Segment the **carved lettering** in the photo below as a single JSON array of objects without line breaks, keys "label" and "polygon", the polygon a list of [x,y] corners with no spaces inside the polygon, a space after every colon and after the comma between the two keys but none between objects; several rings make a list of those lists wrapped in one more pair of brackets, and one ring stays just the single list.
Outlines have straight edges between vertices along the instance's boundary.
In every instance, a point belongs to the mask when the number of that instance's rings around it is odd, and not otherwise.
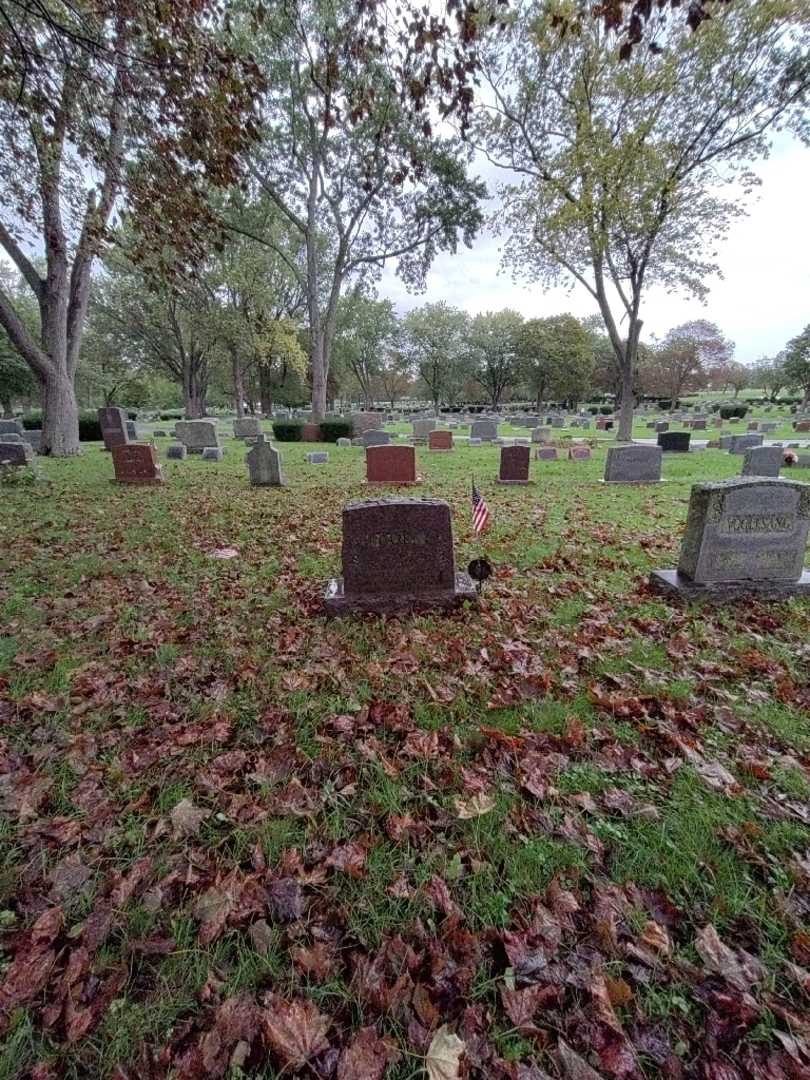
[{"label": "carved lettering", "polygon": [[774,533],[791,532],[795,527],[795,515],[789,514],[773,514],[767,515],[753,514],[745,515],[728,515],[720,519],[717,530],[722,533],[736,534],[745,533]]}]

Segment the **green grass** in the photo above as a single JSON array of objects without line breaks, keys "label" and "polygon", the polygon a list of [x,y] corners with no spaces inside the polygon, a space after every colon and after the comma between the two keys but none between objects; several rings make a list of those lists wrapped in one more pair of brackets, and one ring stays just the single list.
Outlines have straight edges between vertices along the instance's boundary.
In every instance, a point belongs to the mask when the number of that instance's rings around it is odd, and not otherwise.
[{"label": "green grass", "polygon": [[[600,954],[608,974],[633,988],[622,1019],[661,1025],[697,1069],[708,1040],[706,1002],[676,961],[700,964],[695,935],[711,921],[729,947],[756,954],[767,972],[761,988],[799,1004],[785,964],[797,951],[794,905],[803,885],[797,862],[810,847],[806,653],[810,614],[802,601],[685,609],[646,590],[651,568],[675,565],[691,484],[735,475],[741,461],[717,450],[666,459],[660,487],[607,489],[600,482],[610,435],[595,432],[590,462],[532,462],[533,487],[509,489],[495,484],[499,451],[490,445],[437,456],[417,449],[423,495],[451,503],[457,566],[485,551],[497,567],[478,608],[447,616],[325,621],[319,607],[325,580],[340,570],[340,514],[348,500],[367,497],[362,450],[331,447],[328,467],[308,467],[305,445],[282,445],[287,488],[251,489],[240,444],[229,440],[223,463],[165,462],[166,486],[138,490],[112,486],[110,457],[92,445],[75,461],[37,461],[40,484],[4,491],[4,567],[0,587],[0,701],[4,737],[0,829],[0,982],[37,913],[55,904],[50,873],[70,854],[90,870],[88,891],[66,896],[54,975],[13,1013],[0,1048],[0,1080],[50,1060],[64,1077],[138,1075],[142,1046],[171,1059],[206,1037],[218,1006],[229,997],[311,999],[331,1020],[329,1040],[339,1048],[361,1025],[376,1024],[403,1053],[384,1080],[424,1077],[423,1060],[412,1042],[413,985],[455,1031],[467,1005],[484,1005],[488,1043],[507,1061],[557,1068],[542,1049],[589,1001],[579,975],[563,978],[584,945]],[[515,981],[503,942],[548,918],[558,903],[563,1005],[548,1012],[543,1040],[520,1034],[503,1008],[501,990]],[[90,1001],[113,971],[125,981],[82,1038],[69,1043],[62,1018],[45,1025],[70,957],[82,947],[85,919],[118,896],[108,937],[90,956],[75,992]],[[668,903],[674,905],[673,950],[645,983],[625,948]],[[747,1038],[765,1054],[778,1053],[785,1021],[765,1002]],[[228,915],[210,940],[201,937],[198,897],[211,891],[228,896]],[[247,1076],[299,1076],[257,1035]],[[470,525],[469,480],[473,472],[495,518],[492,532],[476,539]],[[386,1010],[357,975],[359,963],[382,963],[379,986],[407,986]],[[195,836],[176,836],[169,815],[183,798],[208,813]],[[285,914],[269,899],[279,880],[298,883],[301,906]],[[618,944],[604,951],[606,889],[616,903]],[[687,755],[730,773],[737,786],[713,787]],[[269,925],[268,952],[257,951],[249,929],[260,918]],[[481,790],[494,803],[472,819],[459,812]],[[325,970],[308,971],[300,958],[323,949]],[[209,552],[236,546],[238,559],[217,561]],[[340,851],[360,851],[357,862],[340,867]],[[534,795],[527,772],[545,786]]]}]

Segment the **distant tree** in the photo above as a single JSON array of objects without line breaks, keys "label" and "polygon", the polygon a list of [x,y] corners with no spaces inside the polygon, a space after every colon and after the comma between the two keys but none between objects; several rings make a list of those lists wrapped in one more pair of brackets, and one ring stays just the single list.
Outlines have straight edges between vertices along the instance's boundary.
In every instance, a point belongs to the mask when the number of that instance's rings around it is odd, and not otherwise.
[{"label": "distant tree", "polygon": [[785,349],[785,356],[783,366],[784,373],[790,385],[798,387],[802,390],[804,397],[802,404],[803,409],[810,407],[810,323],[802,332],[788,342]]},{"label": "distant tree", "polygon": [[785,352],[783,350],[773,358],[763,357],[755,364],[751,374],[750,386],[763,389],[772,401],[776,401],[782,389],[788,385],[789,381],[784,369]]},{"label": "distant tree", "polygon": [[707,320],[692,320],[670,330],[662,341],[652,348],[644,368],[645,389],[649,392],[669,397],[674,410],[677,406],[677,401],[683,394],[696,392],[707,385],[711,371],[723,371],[730,383],[730,370],[733,353],[733,344],[724,338],[718,327]]},{"label": "distant tree", "polygon": [[14,414],[14,401],[21,398],[27,398],[36,392],[36,384],[30,369],[20,357],[5,332],[0,327],[0,403],[5,418],[11,418]]},{"label": "distant tree", "polygon": [[381,361],[379,370],[375,379],[375,397],[388,401],[393,411],[397,401],[405,397],[411,388],[412,379],[408,357],[397,348],[385,354]]},{"label": "distant tree", "polygon": [[518,350],[523,380],[534,397],[539,409],[542,402],[550,397],[575,401],[580,399],[588,388],[594,365],[594,344],[592,335],[572,314],[554,316],[529,320],[524,323],[519,338]]},{"label": "distant tree", "polygon": [[710,385],[724,390],[733,389],[735,398],[739,396],[740,391],[753,384],[753,369],[739,362],[732,360],[728,360],[709,367],[707,374],[707,378]]},{"label": "distant tree", "polygon": [[481,95],[477,139],[489,159],[515,176],[501,188],[505,206],[500,217],[509,236],[504,257],[517,273],[546,284],[578,282],[597,302],[623,378],[618,439],[631,437],[635,370],[642,325],[642,302],[648,286],[657,283],[702,296],[714,264],[707,254],[740,210],[740,197],[723,198],[717,181],[749,183],[749,163],[767,154],[770,130],[793,123],[801,134],[810,78],[806,55],[810,29],[805,0],[742,0],[713,8],[713,16],[694,34],[649,2],[647,35],[629,58],[619,35],[596,20],[580,18],[575,31],[560,37],[560,28],[579,7],[564,0],[516,0],[497,20],[504,31],[481,36],[479,59],[487,90]]},{"label": "distant tree", "polygon": [[359,387],[366,407],[372,406],[375,380],[381,375],[386,355],[394,348],[398,332],[398,324],[392,300],[379,300],[364,294],[358,287],[339,300],[334,347],[334,359],[336,366],[350,372]]},{"label": "distant tree", "polygon": [[464,312],[442,302],[428,303],[409,312],[401,322],[401,351],[426,387],[436,410],[445,401],[452,403],[457,397],[472,367],[465,345],[468,317]]},{"label": "distant tree", "polygon": [[497,312],[488,312],[475,316],[467,326],[466,343],[474,370],[474,377],[484,389],[494,410],[499,407],[507,391],[515,386],[519,380],[518,344],[524,320],[518,312],[507,308]]}]

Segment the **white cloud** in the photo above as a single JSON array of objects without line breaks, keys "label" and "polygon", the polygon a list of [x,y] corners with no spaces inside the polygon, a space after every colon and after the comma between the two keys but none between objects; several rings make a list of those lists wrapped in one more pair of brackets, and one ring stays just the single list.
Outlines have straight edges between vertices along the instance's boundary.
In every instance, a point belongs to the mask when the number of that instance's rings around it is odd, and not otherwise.
[{"label": "white cloud", "polygon": [[[787,135],[778,135],[770,158],[755,168],[763,183],[747,204],[750,213],[734,223],[725,241],[719,245],[717,261],[724,276],[709,280],[710,292],[705,306],[695,299],[666,293],[663,288],[651,288],[643,301],[644,334],[662,335],[671,327],[690,318],[711,318],[736,345],[736,358],[750,364],[763,355],[773,355],[810,320],[810,149]],[[529,318],[569,311],[580,317],[596,312],[594,300],[579,286],[570,293],[559,287],[544,292],[538,284],[527,287],[512,281],[509,274],[500,272],[499,239],[488,233],[480,235],[472,249],[462,249],[454,256],[441,254],[430,271],[425,294],[409,294],[390,267],[385,270],[379,288],[380,295],[393,299],[401,313],[427,301],[444,301],[472,313],[512,306]],[[486,180],[494,190],[493,174],[487,169]]]}]

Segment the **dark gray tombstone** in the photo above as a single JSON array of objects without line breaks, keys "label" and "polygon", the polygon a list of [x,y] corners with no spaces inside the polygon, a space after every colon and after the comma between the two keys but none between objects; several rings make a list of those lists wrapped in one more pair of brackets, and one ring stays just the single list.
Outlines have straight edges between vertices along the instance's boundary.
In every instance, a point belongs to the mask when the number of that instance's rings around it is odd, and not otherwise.
[{"label": "dark gray tombstone", "polygon": [[187,454],[187,447],[182,443],[174,443],[167,448],[166,455],[167,459],[181,460],[186,458]]},{"label": "dark gray tombstone", "polygon": [[529,445],[524,446],[505,446],[501,448],[498,484],[529,484],[530,452]]},{"label": "dark gray tombstone", "polygon": [[219,444],[215,422],[210,420],[191,420],[187,421],[178,421],[175,426],[175,437],[185,445],[190,454],[202,454],[206,448],[218,448]]},{"label": "dark gray tombstone", "polygon": [[391,441],[391,435],[383,430],[375,429],[369,429],[363,433],[361,437],[363,446],[367,447],[372,446],[389,445]]},{"label": "dark gray tombstone", "polygon": [[741,475],[748,476],[778,477],[784,460],[784,449],[780,446],[761,446],[752,447],[745,451]]},{"label": "dark gray tombstone", "polygon": [[246,462],[248,466],[250,483],[254,486],[284,486],[285,482],[283,477],[281,465],[281,457],[278,451],[266,440],[264,435],[260,434],[250,450],[246,455]]},{"label": "dark gray tombstone", "polygon": [[14,419],[0,419],[0,435],[16,434],[22,437],[24,433],[24,430],[21,421]]},{"label": "dark gray tombstone", "polygon": [[240,439],[256,439],[261,433],[261,424],[258,417],[253,416],[249,417],[243,417],[234,419],[233,424],[234,437]]},{"label": "dark gray tombstone", "polygon": [[126,444],[131,441],[128,432],[128,423],[125,410],[118,407],[109,406],[97,410],[105,450],[112,451],[113,447]]},{"label": "dark gray tombstone", "polygon": [[30,445],[19,436],[20,435],[0,435],[0,465],[17,467],[29,465],[33,460],[34,454]]},{"label": "dark gray tombstone", "polygon": [[[747,449],[763,445],[763,435],[758,433],[735,435],[731,437],[731,443],[729,449],[730,454],[744,454]],[[721,439],[721,447],[723,441]]]},{"label": "dark gray tombstone", "polygon": [[206,461],[221,461],[223,458],[224,452],[223,448],[216,446],[210,446],[202,448],[202,459]]},{"label": "dark gray tombstone", "polygon": [[610,483],[656,483],[660,481],[663,452],[659,446],[638,445],[634,444],[608,447],[604,480]]},{"label": "dark gray tombstone", "polygon": [[489,420],[477,420],[472,423],[470,430],[470,434],[471,438],[477,438],[484,442],[490,442],[498,437],[498,426],[496,422]]},{"label": "dark gray tombstone", "polygon": [[691,432],[674,432],[668,431],[659,433],[657,437],[658,446],[665,452],[682,453],[688,453],[690,448]]},{"label": "dark gray tombstone", "polygon": [[703,597],[725,598],[756,592],[781,596],[810,595],[810,572],[803,571],[810,519],[810,485],[785,479],[758,477],[741,477],[721,482],[697,485],[692,490],[678,569],[654,571],[650,581],[655,587],[691,599]]},{"label": "dark gray tombstone", "polygon": [[328,582],[324,603],[328,615],[340,615],[358,611],[384,614],[435,608],[448,610],[457,607],[466,600],[475,601],[477,592],[469,575],[455,571],[450,508],[445,501],[431,499],[393,498],[347,504],[343,512],[342,577]]}]

